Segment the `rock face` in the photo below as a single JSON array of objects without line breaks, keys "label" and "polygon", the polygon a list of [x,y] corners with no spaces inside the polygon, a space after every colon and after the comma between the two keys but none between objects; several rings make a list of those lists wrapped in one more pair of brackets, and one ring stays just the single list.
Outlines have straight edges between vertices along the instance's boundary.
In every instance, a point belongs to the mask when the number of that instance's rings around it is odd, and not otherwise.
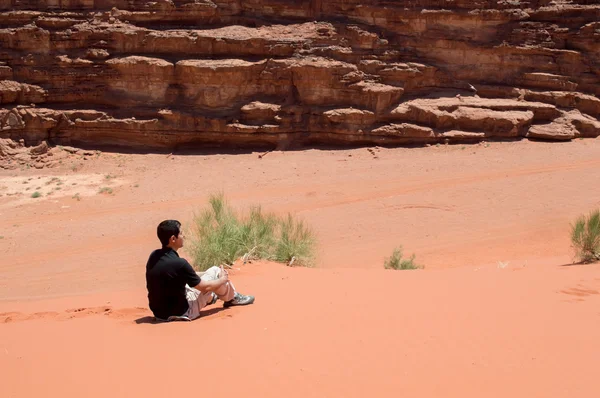
[{"label": "rock face", "polygon": [[388,145],[528,138],[559,140],[600,136],[600,3],[590,0],[533,0],[525,1],[471,0],[400,0],[396,1],[354,0],[151,0],[0,0],[0,117],[0,138],[20,140],[31,146],[46,141],[54,144],[96,146],[117,145],[142,149],[204,145],[239,146],[264,145],[282,147],[298,144],[369,144]]}]

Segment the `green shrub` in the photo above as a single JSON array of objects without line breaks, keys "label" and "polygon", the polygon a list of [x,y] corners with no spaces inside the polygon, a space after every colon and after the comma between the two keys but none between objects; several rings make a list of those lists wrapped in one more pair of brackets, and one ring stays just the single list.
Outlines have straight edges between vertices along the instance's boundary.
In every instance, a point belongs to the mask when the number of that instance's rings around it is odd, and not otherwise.
[{"label": "green shrub", "polygon": [[415,258],[414,254],[408,259],[403,259],[403,250],[402,246],[398,246],[400,247],[395,248],[393,252],[391,257],[385,259],[384,264],[384,269],[405,270],[423,269],[423,266],[419,265],[414,262]]},{"label": "green shrub", "polygon": [[581,215],[572,226],[571,235],[572,244],[576,252],[576,255],[581,262],[590,262],[600,260],[600,208],[590,213],[588,217]]},{"label": "green shrub", "polygon": [[261,207],[251,207],[247,215],[243,217],[237,214],[227,202],[223,194],[216,194],[209,197],[209,206],[194,217],[189,233],[189,238],[190,253],[196,268],[203,271],[215,265],[232,264],[237,259],[243,256],[247,259],[263,259],[291,263],[299,265],[308,265],[312,263],[315,240],[312,233],[302,222],[294,220],[291,215],[284,219],[263,211]]},{"label": "green shrub", "polygon": [[31,198],[38,198],[42,196],[42,195],[39,191],[35,191],[37,192],[32,193]]},{"label": "green shrub", "polygon": [[210,197],[209,201],[210,207],[202,212],[199,216],[195,216],[194,219],[191,234],[191,252],[195,265],[201,270],[205,270],[214,265],[218,265],[223,263],[230,264],[237,258],[242,249],[239,243],[239,233],[240,227],[239,222],[232,209],[227,206],[223,195],[215,195]]},{"label": "green shrub", "polygon": [[290,213],[286,218],[278,220],[278,239],[275,248],[275,255],[274,259],[279,262],[294,263],[303,266],[309,266],[313,265],[315,244],[316,242],[313,232],[301,221],[295,220]]},{"label": "green shrub", "polygon": [[239,233],[239,241],[244,253],[249,253],[249,258],[261,258],[266,259],[271,257],[272,248],[276,241],[275,233],[278,221],[277,217],[271,214],[265,214],[259,206],[251,208],[248,217],[241,221]]}]

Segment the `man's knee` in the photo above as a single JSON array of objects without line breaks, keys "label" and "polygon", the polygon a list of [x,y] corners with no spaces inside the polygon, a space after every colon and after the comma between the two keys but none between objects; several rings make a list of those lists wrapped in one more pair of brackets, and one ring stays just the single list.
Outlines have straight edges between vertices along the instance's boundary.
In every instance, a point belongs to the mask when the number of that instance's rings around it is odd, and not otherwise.
[{"label": "man's knee", "polygon": [[211,279],[216,279],[220,277],[220,273],[221,271],[220,267],[214,266],[210,268],[206,270],[206,271],[203,275],[204,279],[213,280]]}]

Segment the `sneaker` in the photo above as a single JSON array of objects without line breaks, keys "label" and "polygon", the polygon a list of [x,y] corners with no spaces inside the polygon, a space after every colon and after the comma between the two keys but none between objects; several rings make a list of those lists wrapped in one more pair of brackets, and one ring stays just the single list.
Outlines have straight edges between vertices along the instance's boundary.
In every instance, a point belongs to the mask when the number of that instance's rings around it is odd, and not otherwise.
[{"label": "sneaker", "polygon": [[236,292],[233,299],[228,301],[224,302],[224,307],[238,306],[251,304],[253,303],[255,298],[253,296],[245,295]]},{"label": "sneaker", "polygon": [[218,298],[218,297],[213,291],[212,296],[211,302],[210,300],[207,304],[207,305],[211,305],[217,302]]}]

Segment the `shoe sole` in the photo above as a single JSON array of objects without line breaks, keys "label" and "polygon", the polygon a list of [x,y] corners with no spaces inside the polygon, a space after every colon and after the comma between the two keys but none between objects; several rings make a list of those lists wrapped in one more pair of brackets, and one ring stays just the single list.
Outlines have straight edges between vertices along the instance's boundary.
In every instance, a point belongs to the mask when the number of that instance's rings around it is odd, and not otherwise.
[{"label": "shoe sole", "polygon": [[241,303],[230,303],[232,304],[224,303],[223,307],[227,308],[235,306],[242,306],[249,305],[253,303],[254,303],[255,299],[253,298],[247,302]]}]

